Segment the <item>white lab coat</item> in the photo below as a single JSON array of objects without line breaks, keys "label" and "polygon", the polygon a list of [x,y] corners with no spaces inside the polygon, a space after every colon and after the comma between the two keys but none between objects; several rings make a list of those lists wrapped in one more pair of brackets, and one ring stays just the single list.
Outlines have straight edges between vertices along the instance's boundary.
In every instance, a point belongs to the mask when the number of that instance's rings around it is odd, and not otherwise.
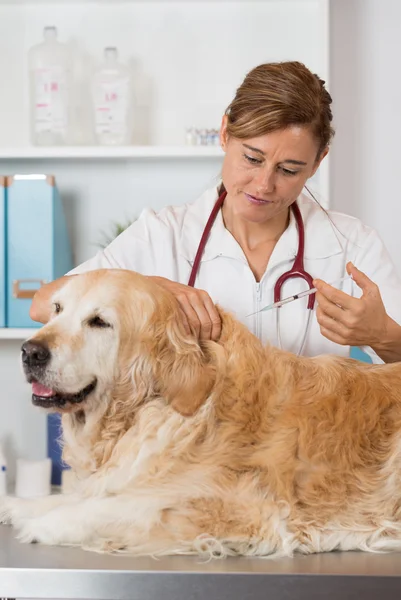
[{"label": "white lab coat", "polygon": [[[188,283],[193,262],[203,230],[217,197],[217,187],[207,190],[195,203],[165,208],[157,213],[149,208],[144,210],[136,221],[104,250],[72,271],[78,273],[101,268],[125,268],[147,275],[159,275],[184,284]],[[273,288],[280,275],[291,268],[298,248],[298,234],[292,211],[289,225],[278,241],[270,258],[267,269],[260,282],[256,282],[242,249],[225,227],[220,212],[214,224],[203,255],[195,286],[208,292],[213,301],[232,313],[265,343],[278,344],[276,329],[276,309],[247,317],[273,301]],[[345,264],[350,260],[379,286],[387,312],[396,322],[401,322],[401,283],[393,264],[378,234],[355,218],[342,214],[323,210],[312,200],[301,194],[298,200],[305,228],[305,268],[308,273],[329,283],[345,277]],[[284,349],[298,353],[305,330],[307,314],[307,297],[284,306],[280,310],[281,343]],[[350,348],[333,343],[321,335],[314,310],[303,354],[309,357],[330,352],[348,357]],[[308,288],[300,278],[285,283],[282,292],[282,298]],[[335,284],[346,293],[359,298],[361,291],[351,279]],[[364,347],[375,362],[383,362],[372,350]]]}]

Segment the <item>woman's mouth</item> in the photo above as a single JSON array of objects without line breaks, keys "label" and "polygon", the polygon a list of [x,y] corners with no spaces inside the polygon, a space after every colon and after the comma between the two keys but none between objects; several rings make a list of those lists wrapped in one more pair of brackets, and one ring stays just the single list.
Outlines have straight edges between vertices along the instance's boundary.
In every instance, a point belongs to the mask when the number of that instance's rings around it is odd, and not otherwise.
[{"label": "woman's mouth", "polygon": [[264,200],[253,196],[244,192],[244,194],[246,198],[250,203],[258,205],[264,205],[271,204],[272,202],[268,200]]}]

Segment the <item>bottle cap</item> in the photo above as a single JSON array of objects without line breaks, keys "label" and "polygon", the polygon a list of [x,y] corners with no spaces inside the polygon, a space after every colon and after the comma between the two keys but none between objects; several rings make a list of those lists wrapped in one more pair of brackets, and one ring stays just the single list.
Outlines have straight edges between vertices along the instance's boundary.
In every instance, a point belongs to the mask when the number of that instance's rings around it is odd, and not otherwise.
[{"label": "bottle cap", "polygon": [[118,51],[116,47],[115,47],[109,46],[111,47],[106,47],[104,50],[104,58],[107,60],[117,60],[118,56]]},{"label": "bottle cap", "polygon": [[44,38],[47,39],[56,39],[58,34],[57,29],[57,27],[53,26],[45,26],[43,32]]}]

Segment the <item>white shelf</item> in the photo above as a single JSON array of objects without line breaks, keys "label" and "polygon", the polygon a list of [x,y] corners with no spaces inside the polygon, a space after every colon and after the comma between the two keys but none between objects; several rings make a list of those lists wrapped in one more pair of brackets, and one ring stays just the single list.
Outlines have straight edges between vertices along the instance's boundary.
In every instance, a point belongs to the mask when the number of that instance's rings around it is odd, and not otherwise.
[{"label": "white shelf", "polygon": [[[91,4],[127,4],[150,3],[168,3],[173,0],[0,0],[0,5],[17,5],[26,4],[30,5],[43,4],[65,4],[67,5],[85,2]],[[224,3],[231,2],[234,0],[203,0],[210,4],[217,3]],[[255,2],[275,2],[279,1],[281,2],[286,1],[290,2],[295,0],[252,0]],[[184,3],[188,0],[174,0],[179,3]],[[297,0],[301,2],[304,0]]]},{"label": "white shelf", "polygon": [[32,334],[40,328],[0,328],[0,340],[5,339],[3,340],[8,340],[12,339],[16,340],[20,340],[22,341],[30,337]]},{"label": "white shelf", "polygon": [[116,147],[94,146],[71,146],[49,147],[8,147],[0,148],[0,160],[25,159],[66,159],[83,158],[92,159],[145,158],[198,158],[223,157],[223,152],[220,147],[214,146],[148,146],[122,146]]},{"label": "white shelf", "polygon": [[[0,0],[0,5],[21,5],[26,4],[30,5],[45,4],[62,4],[67,5],[82,4],[84,2],[91,4],[129,4],[152,3],[163,3],[167,4],[173,0]],[[234,0],[202,0],[206,3],[212,4],[215,3],[219,4],[232,2]],[[293,2],[294,0],[252,0],[255,2],[261,3],[266,2]],[[183,3],[187,2],[187,0],[176,0],[174,2]],[[301,2],[305,0],[295,0]]]}]

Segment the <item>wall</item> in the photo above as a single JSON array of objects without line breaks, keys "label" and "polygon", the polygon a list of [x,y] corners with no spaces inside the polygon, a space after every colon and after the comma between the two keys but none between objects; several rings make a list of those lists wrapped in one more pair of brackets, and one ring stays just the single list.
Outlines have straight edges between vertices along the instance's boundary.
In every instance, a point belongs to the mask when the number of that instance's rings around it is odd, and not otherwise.
[{"label": "wall", "polygon": [[401,21],[401,2],[397,0],[331,0],[330,89],[334,99],[334,110],[336,133],[331,156],[331,208],[355,215],[378,230],[385,242],[401,274],[401,237],[398,230],[401,217],[400,169],[401,165],[401,82],[399,64],[401,49],[400,25]]}]

